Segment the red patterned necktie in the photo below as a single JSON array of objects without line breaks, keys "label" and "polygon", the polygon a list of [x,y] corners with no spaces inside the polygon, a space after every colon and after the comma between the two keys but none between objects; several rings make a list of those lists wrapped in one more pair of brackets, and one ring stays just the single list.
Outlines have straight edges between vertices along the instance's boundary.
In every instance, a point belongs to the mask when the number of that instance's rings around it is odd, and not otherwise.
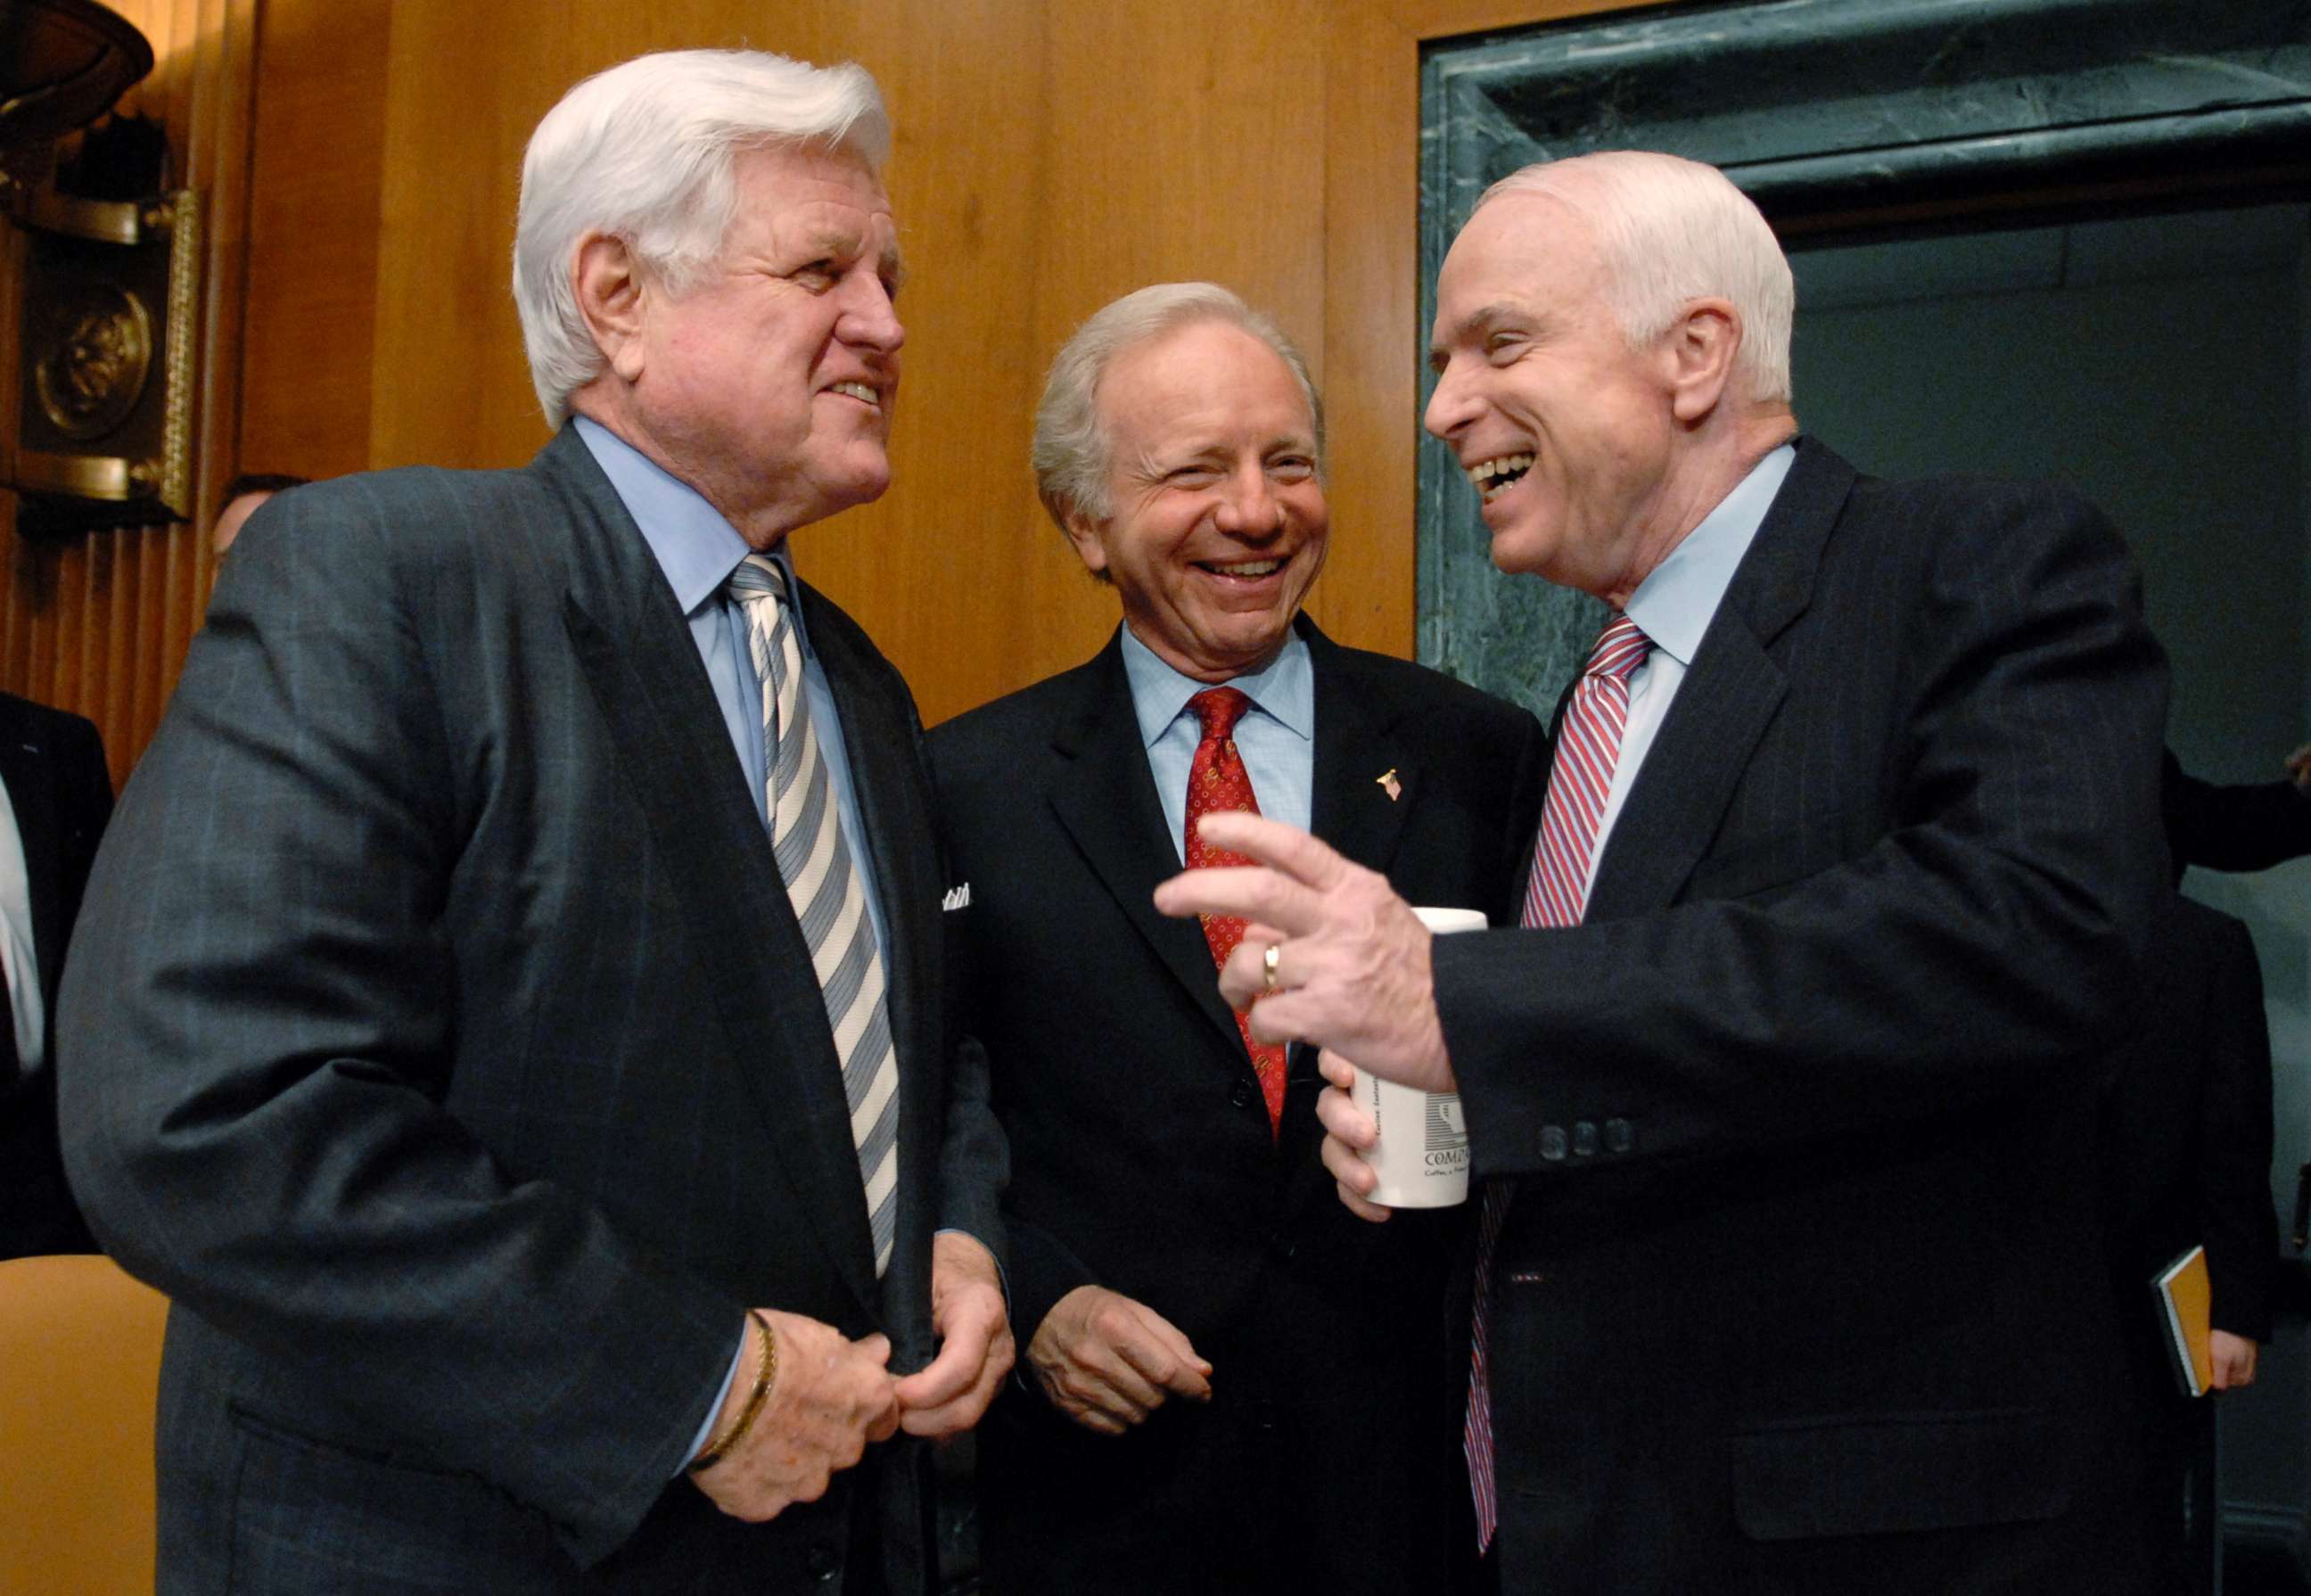
[{"label": "red patterned necktie", "polygon": [[[1252,701],[1240,690],[1224,686],[1201,690],[1188,702],[1202,729],[1192,760],[1186,801],[1185,861],[1189,868],[1242,866],[1253,862],[1243,856],[1204,842],[1199,834],[1197,821],[1207,813],[1233,811],[1260,813],[1249,777],[1231,733]],[[1286,1048],[1255,1041],[1249,1028],[1248,1012],[1238,1012],[1235,1017],[1264,1097],[1273,1138],[1280,1122],[1286,1082]],[[1206,915],[1199,917],[1217,966],[1223,966],[1243,938],[1247,922],[1234,916]]]},{"label": "red patterned necktie", "polygon": [[[1611,784],[1629,709],[1628,676],[1646,659],[1653,645],[1634,622],[1617,613],[1601,632],[1571,699],[1559,734],[1521,923],[1525,928],[1570,927],[1582,921],[1597,833]],[[1496,1250],[1513,1186],[1505,1181],[1486,1182],[1480,1211],[1471,1322],[1471,1365],[1464,1438],[1481,1553],[1488,1548],[1497,1527],[1497,1500],[1490,1401],[1488,1344],[1491,1288]]]}]

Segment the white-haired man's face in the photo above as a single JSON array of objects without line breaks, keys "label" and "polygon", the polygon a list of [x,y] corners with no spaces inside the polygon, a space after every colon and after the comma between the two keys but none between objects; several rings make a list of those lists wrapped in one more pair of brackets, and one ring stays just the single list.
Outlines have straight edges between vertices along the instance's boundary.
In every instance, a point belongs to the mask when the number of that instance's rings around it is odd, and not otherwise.
[{"label": "white-haired man's face", "polygon": [[1626,602],[1660,514],[1660,501],[1680,438],[1672,404],[1678,361],[1665,344],[1633,350],[1605,297],[1605,270],[1587,224],[1560,202],[1543,196],[1505,196],[1481,208],[1455,240],[1440,274],[1431,358],[1439,378],[1424,419],[1428,431],[1447,443],[1479,493],[1494,561],[1503,571],[1532,572],[1617,603]]},{"label": "white-haired man's face", "polygon": [[772,147],[741,153],[735,167],[738,199],[721,257],[702,280],[677,295],[645,280],[637,332],[611,355],[612,372],[626,385],[622,412],[606,419],[623,435],[705,495],[758,548],[787,531],[878,497],[889,483],[888,440],[904,334],[894,305],[902,267],[889,202],[870,168],[848,152]]}]

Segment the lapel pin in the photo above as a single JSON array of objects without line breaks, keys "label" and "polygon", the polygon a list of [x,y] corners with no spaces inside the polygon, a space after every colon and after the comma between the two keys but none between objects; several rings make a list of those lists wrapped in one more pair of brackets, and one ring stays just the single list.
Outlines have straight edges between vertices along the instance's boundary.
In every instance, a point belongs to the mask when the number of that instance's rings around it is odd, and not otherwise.
[{"label": "lapel pin", "polygon": [[1401,785],[1399,780],[1397,771],[1392,767],[1374,780],[1383,790],[1391,802],[1399,800],[1401,795]]}]

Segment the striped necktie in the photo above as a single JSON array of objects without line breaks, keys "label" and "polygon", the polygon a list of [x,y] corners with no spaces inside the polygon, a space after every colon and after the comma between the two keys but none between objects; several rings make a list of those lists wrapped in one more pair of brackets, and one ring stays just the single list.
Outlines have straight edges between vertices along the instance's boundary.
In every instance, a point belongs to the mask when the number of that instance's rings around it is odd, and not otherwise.
[{"label": "striped necktie", "polygon": [[[1612,783],[1629,709],[1629,676],[1647,658],[1653,645],[1634,621],[1616,613],[1598,638],[1561,724],[1521,923],[1525,929],[1578,926],[1583,918],[1596,839]],[[1505,1180],[1486,1182],[1480,1208],[1472,1307],[1470,1376],[1464,1435],[1480,1553],[1488,1548],[1497,1527],[1497,1496],[1490,1400],[1489,1328],[1495,1253],[1514,1186]]]},{"label": "striped necktie", "polygon": [[777,863],[811,957],[833,1033],[865,1192],[878,1278],[888,1265],[895,1235],[899,1077],[885,999],[885,972],[861,880],[851,861],[805,692],[801,662],[781,570],[768,556],[749,555],[732,572],[727,589],[745,611],[752,664],[761,689],[761,718],[768,776],[765,798]]}]

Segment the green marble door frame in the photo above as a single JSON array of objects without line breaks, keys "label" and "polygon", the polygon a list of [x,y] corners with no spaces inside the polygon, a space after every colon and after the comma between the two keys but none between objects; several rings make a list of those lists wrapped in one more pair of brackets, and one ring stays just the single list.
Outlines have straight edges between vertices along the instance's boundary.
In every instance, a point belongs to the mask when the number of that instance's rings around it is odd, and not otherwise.
[{"label": "green marble door frame", "polygon": [[[1709,161],[1729,171],[1789,240],[1936,225],[1970,230],[2004,220],[2044,220],[2051,196],[2080,205],[2181,204],[2212,191],[2265,193],[2311,187],[2311,4],[2242,0],[1773,0],[1683,8],[1434,42],[1423,51],[1420,161],[1420,332],[1433,322],[1435,273],[1450,240],[1487,184],[1528,162],[1607,148],[1656,148]],[[1602,609],[1588,597],[1532,580],[1504,580],[1493,568],[1474,496],[1445,450],[1426,441],[1418,463],[1417,641],[1421,659],[1547,713],[1593,638]]]}]

